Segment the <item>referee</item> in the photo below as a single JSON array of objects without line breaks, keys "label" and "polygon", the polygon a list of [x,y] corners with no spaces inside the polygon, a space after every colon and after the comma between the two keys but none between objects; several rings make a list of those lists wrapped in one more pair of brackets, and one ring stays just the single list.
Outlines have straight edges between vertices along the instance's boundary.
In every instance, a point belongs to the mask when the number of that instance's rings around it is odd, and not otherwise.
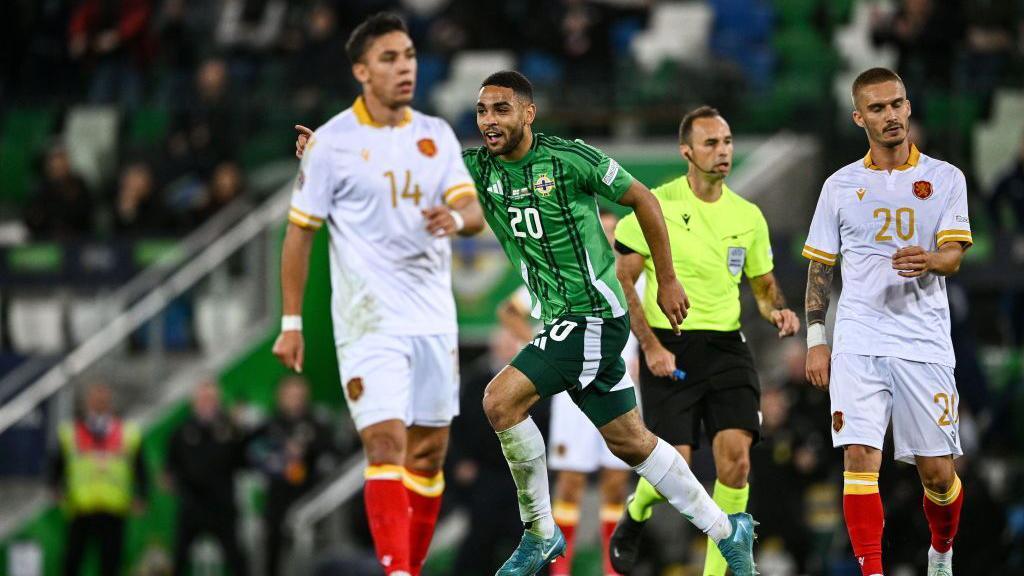
[{"label": "referee", "polygon": [[[649,251],[634,214],[622,219],[616,228],[617,272],[628,302],[632,328],[646,357],[640,366],[640,388],[645,422],[654,434],[674,445],[689,463],[692,450],[698,447],[701,423],[711,441],[718,476],[712,497],[727,514],[745,511],[748,498],[749,449],[760,436],[760,386],[751,353],[740,330],[739,282],[744,275],[748,278],[762,316],[779,329],[779,337],[791,336],[800,329],[799,318],[787,305],[775,278],[767,223],[758,207],[731,191],[724,183],[732,165],[733,143],[729,125],[716,109],[704,105],[685,115],[679,129],[680,153],[689,164],[689,173],[651,191],[659,200],[667,222],[676,273],[685,287],[692,306],[678,336],[657,305],[657,282]],[[627,575],[636,563],[640,533],[655,504],[664,499],[649,482],[641,478],[611,539],[611,560],[616,570]],[[709,541],[704,576],[724,576],[727,566],[716,546]],[[642,301],[633,287],[642,271],[647,279]],[[676,368],[687,372],[683,381],[672,379]]]}]

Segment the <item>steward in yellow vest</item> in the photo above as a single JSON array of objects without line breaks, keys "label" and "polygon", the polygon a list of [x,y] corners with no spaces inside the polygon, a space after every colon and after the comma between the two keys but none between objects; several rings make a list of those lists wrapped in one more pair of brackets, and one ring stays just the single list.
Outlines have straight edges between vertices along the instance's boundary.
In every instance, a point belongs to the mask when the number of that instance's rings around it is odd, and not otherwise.
[{"label": "steward in yellow vest", "polygon": [[71,422],[64,422],[59,429],[59,448],[51,474],[51,483],[68,517],[68,530],[64,568],[64,575],[79,574],[89,541],[93,539],[100,549],[101,574],[119,574],[121,570],[121,556],[126,518],[135,510],[139,510],[148,490],[148,478],[141,454],[141,433],[138,427],[113,415],[111,389],[104,385],[94,385],[86,391],[83,415]]}]

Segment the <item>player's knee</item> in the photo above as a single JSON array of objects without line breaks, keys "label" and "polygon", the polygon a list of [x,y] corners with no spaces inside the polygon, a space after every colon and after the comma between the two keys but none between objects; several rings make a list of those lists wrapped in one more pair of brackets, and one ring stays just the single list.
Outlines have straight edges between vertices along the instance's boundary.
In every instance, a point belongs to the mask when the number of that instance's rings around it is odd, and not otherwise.
[{"label": "player's knee", "polygon": [[746,485],[750,470],[750,463],[749,454],[745,451],[737,452],[728,454],[724,462],[716,464],[720,470],[718,476],[719,480],[724,484],[733,488],[741,488]]},{"label": "player's knee", "polygon": [[881,452],[874,448],[861,445],[847,445],[844,451],[845,470],[849,472],[858,472],[875,473],[879,472],[881,465]]},{"label": "player's knee", "polygon": [[944,462],[930,463],[918,462],[918,470],[923,486],[930,491],[940,493],[946,493],[951,489],[954,482],[955,472],[951,462]]},{"label": "player's knee", "polygon": [[581,502],[586,483],[586,475],[581,473],[566,471],[558,473],[556,484],[556,497],[560,500],[573,503]]},{"label": "player's knee", "polygon": [[415,447],[410,448],[406,457],[406,466],[413,469],[428,472],[436,472],[442,468],[446,452],[447,444],[441,439],[432,439],[418,443]]},{"label": "player's knee", "polygon": [[648,432],[646,435],[606,435],[605,440],[608,447],[612,454],[632,467],[640,464],[649,456],[657,441],[653,435]]},{"label": "player's knee", "polygon": [[490,385],[485,390],[482,402],[484,412],[493,429],[497,431],[503,430],[507,428],[504,424],[507,418],[503,403],[500,397],[500,392],[495,391]]},{"label": "player's knee", "polygon": [[400,465],[404,464],[405,441],[401,435],[389,432],[380,432],[368,436],[363,439],[364,449],[368,462],[372,465],[389,464]]}]

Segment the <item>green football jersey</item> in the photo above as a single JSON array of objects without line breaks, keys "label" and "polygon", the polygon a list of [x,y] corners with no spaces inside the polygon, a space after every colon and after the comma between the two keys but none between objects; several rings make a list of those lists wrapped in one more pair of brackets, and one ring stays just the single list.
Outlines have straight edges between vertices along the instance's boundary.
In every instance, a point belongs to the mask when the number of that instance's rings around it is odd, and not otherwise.
[{"label": "green football jersey", "polygon": [[610,318],[623,316],[628,309],[615,273],[615,258],[601,225],[597,202],[598,194],[617,202],[633,182],[631,175],[599,150],[583,143],[535,133],[531,150],[517,162],[507,162],[491,154],[483,147],[468,149],[462,155],[477,188],[479,199],[486,219],[514,266],[518,268],[531,292],[533,315],[547,322],[564,315]]}]

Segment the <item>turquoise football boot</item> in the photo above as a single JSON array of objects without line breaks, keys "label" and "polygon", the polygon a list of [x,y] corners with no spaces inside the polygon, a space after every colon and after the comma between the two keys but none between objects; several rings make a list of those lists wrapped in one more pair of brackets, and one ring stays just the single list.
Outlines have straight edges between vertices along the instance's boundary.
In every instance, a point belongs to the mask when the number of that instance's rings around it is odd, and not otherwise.
[{"label": "turquoise football boot", "polygon": [[758,524],[749,513],[736,513],[728,516],[733,531],[730,536],[717,543],[719,549],[735,576],[754,576],[758,574],[755,565],[753,555],[753,543],[756,538],[755,528]]},{"label": "turquoise football boot", "polygon": [[509,558],[497,572],[495,576],[534,576],[545,566],[551,563],[560,556],[564,555],[566,548],[566,541],[561,531],[556,525],[552,538],[544,539],[528,531],[524,531],[520,544]]}]

